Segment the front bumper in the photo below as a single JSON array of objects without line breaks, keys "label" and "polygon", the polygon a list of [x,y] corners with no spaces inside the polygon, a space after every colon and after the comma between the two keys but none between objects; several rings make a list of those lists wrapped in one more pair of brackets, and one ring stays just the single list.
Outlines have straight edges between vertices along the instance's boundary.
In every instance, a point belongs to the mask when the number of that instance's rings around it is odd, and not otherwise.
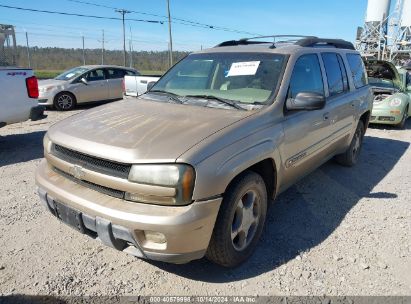
[{"label": "front bumper", "polygon": [[41,105],[48,106],[53,105],[54,98],[55,94],[54,92],[44,92],[46,93],[40,92],[38,99],[38,104]]},{"label": "front bumper", "polygon": [[44,119],[48,116],[44,114],[44,110],[45,110],[43,106],[37,106],[32,108],[31,109],[29,118],[33,121],[36,121]]},{"label": "front bumper", "polygon": [[400,123],[402,121],[404,112],[403,114],[404,109],[390,108],[392,109],[385,109],[373,108],[372,113],[370,119],[370,123],[373,124],[387,124],[396,125]]},{"label": "front bumper", "polygon": [[[36,171],[36,182],[39,188],[39,192],[42,202],[46,205],[48,210],[78,231],[100,239],[104,244],[142,258],[173,263],[184,263],[203,257],[207,249],[221,202],[222,198],[218,198],[194,203],[190,205],[177,207],[152,205],[130,202],[109,196],[80,185],[56,173],[44,159]],[[157,243],[147,240],[145,236],[146,231],[163,233],[166,243]]]}]

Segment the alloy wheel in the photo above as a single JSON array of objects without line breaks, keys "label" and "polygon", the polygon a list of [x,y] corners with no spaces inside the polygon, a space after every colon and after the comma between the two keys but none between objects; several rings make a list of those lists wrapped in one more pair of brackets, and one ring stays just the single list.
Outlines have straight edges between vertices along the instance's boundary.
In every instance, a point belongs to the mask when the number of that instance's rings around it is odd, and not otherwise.
[{"label": "alloy wheel", "polygon": [[233,247],[238,251],[242,251],[247,248],[252,241],[255,235],[259,222],[261,214],[261,205],[260,200],[256,192],[252,190],[249,190],[243,195],[237,203],[231,227],[231,236]]}]

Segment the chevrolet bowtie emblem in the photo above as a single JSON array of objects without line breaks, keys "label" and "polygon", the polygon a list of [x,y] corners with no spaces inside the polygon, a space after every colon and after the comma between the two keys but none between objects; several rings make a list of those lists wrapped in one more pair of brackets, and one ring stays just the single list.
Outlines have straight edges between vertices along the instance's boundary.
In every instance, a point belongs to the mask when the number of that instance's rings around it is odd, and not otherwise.
[{"label": "chevrolet bowtie emblem", "polygon": [[78,179],[82,179],[85,175],[85,172],[84,172],[82,167],[77,165],[74,165],[74,166],[70,168],[70,172],[74,177]]}]

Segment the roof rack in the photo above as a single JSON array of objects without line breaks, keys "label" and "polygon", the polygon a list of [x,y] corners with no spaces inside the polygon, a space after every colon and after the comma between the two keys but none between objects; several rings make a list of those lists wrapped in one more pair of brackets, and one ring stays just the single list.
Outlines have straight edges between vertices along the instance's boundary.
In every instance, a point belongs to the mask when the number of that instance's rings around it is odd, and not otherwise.
[{"label": "roof rack", "polygon": [[295,44],[303,47],[333,47],[342,49],[346,49],[355,50],[355,49],[354,45],[350,42],[340,39],[326,39],[322,38],[312,37],[313,38],[308,38],[302,39],[296,42]]},{"label": "roof rack", "polygon": [[[222,42],[214,47],[236,46],[241,45],[264,44],[271,44],[270,48],[275,48],[276,44],[283,43],[293,44],[298,45],[304,47],[332,47],[344,49],[348,49],[355,50],[355,49],[352,43],[341,39],[329,39],[319,38],[314,36],[294,35],[272,35],[268,36],[260,36],[247,38],[243,38],[238,40],[233,40]],[[252,41],[258,39],[264,39],[266,38],[272,38],[274,41]]]}]

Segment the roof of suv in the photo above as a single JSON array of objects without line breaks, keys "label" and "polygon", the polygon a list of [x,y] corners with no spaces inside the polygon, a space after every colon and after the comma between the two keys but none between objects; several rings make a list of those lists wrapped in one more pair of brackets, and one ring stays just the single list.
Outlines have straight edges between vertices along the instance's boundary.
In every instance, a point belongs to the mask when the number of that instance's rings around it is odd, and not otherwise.
[{"label": "roof of suv", "polygon": [[[272,36],[264,36],[240,39],[241,40],[233,40],[222,42],[213,48],[198,52],[199,53],[224,52],[262,52],[275,53],[290,54],[302,49],[313,48],[330,49],[334,49],[356,51],[352,43],[341,39],[333,39],[319,38],[314,36],[280,35],[274,35]],[[263,39],[272,37],[273,41],[259,41],[259,39]]]}]

